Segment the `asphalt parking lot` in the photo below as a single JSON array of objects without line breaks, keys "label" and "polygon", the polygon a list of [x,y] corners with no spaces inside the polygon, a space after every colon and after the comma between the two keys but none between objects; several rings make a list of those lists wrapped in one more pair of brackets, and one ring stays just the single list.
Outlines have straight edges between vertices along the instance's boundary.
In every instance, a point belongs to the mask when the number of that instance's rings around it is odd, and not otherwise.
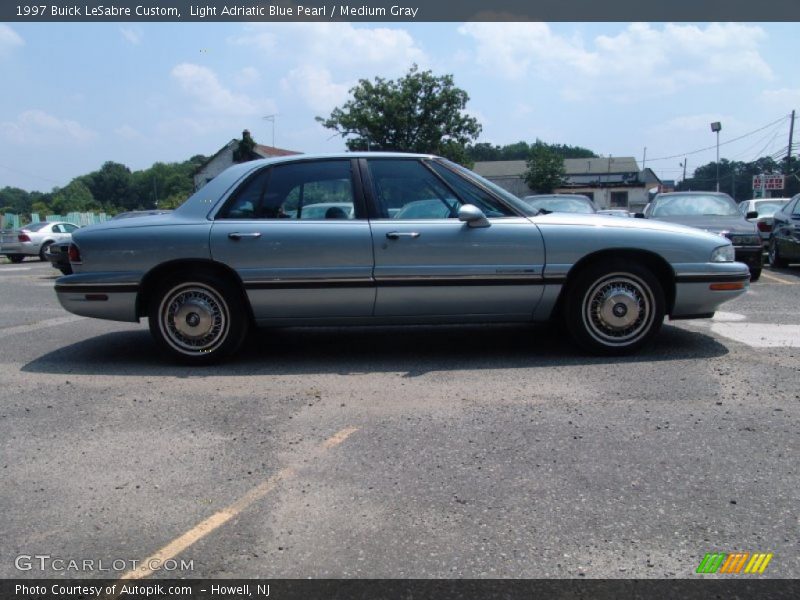
[{"label": "asphalt parking lot", "polygon": [[[692,577],[706,552],[766,552],[774,555],[762,577],[800,578],[800,323],[798,313],[800,267],[766,271],[747,295],[726,305],[713,321],[667,322],[655,344],[637,357],[605,359],[581,355],[555,328],[536,326],[284,329],[258,332],[235,361],[200,370],[166,364],[156,353],[146,326],[77,318],[61,309],[51,288],[58,273],[45,262],[0,265],[0,577],[119,577],[149,558],[161,565],[175,559],[180,568],[137,573],[148,577],[373,578]],[[91,568],[70,569],[70,561],[94,561]],[[41,565],[18,556],[51,556]]]}]

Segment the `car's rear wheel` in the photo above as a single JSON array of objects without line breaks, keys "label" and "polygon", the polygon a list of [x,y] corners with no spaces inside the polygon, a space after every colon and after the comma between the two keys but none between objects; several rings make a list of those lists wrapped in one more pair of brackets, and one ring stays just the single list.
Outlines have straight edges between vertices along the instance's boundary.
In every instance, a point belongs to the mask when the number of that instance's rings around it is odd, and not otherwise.
[{"label": "car's rear wheel", "polygon": [[39,253],[39,257],[40,261],[44,261],[47,260],[46,255],[47,248],[49,248],[52,243],[53,242],[47,242],[41,246]]},{"label": "car's rear wheel", "polygon": [[751,268],[750,271],[750,281],[753,282],[757,281],[760,277],[762,272],[762,268]]},{"label": "car's rear wheel", "polygon": [[575,341],[583,348],[597,354],[613,355],[630,353],[640,348],[652,339],[660,329],[665,313],[665,304],[663,288],[653,273],[643,266],[620,261],[614,261],[604,264],[595,264],[578,273],[568,285],[564,313],[567,327]]},{"label": "car's rear wheel", "polygon": [[780,256],[779,249],[775,239],[773,237],[770,242],[768,254],[768,258],[770,266],[777,268],[784,268],[788,266],[788,261],[784,259]]},{"label": "car's rear wheel", "polygon": [[18,254],[14,254],[12,255],[8,255],[9,260],[13,263],[16,264],[23,262],[25,255]]},{"label": "car's rear wheel", "polygon": [[235,352],[245,338],[249,323],[245,306],[241,296],[235,288],[226,281],[211,275],[197,275],[183,280],[170,280],[160,287],[151,300],[148,314],[150,331],[158,344],[168,354],[182,363],[200,365],[213,363]]}]

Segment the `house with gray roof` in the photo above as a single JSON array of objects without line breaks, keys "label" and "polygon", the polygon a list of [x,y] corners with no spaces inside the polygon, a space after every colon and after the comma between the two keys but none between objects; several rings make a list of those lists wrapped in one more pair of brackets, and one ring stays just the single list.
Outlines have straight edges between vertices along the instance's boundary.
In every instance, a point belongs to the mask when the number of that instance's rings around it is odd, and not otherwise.
[{"label": "house with gray roof", "polygon": [[244,129],[241,139],[233,139],[224,146],[201,166],[194,174],[194,185],[196,191],[202,187],[223,171],[235,163],[264,158],[268,158],[301,154],[298,152],[255,143],[252,139],[250,132]]},{"label": "house with gray roof", "polygon": [[[650,168],[640,169],[636,159],[632,157],[602,157],[596,158],[564,159],[566,181],[565,185],[553,191],[560,193],[574,193],[589,196],[601,209],[620,208],[633,212],[641,211],[647,203],[652,192],[660,190],[661,181]],[[475,163],[474,171],[519,197],[533,194],[524,180],[524,174],[527,168],[526,160],[516,160],[512,161],[488,161]]]}]

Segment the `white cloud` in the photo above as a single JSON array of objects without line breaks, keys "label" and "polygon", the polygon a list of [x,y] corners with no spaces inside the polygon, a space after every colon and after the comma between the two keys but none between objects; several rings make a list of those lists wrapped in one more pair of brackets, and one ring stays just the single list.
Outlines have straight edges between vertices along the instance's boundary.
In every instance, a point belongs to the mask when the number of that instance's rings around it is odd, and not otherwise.
[{"label": "white cloud", "polygon": [[23,38],[7,25],[0,23],[0,59],[10,54],[13,49],[23,46],[24,42]]},{"label": "white cloud", "polygon": [[251,46],[270,52],[263,55],[272,61],[278,53],[282,60],[292,60],[296,66],[310,64],[319,67],[333,67],[362,71],[369,67],[369,74],[362,73],[358,76],[371,76],[373,72],[390,73],[403,72],[414,62],[423,66],[428,63],[427,56],[414,39],[405,29],[357,27],[350,23],[321,23],[257,23],[246,26],[243,34],[229,40],[235,44]]},{"label": "white cloud", "polygon": [[255,67],[243,67],[234,77],[236,84],[242,87],[250,86],[260,80],[260,73]]},{"label": "white cloud", "polygon": [[736,130],[747,126],[731,115],[724,115],[709,113],[704,114],[686,115],[677,116],[650,128],[650,132],[662,134],[673,133],[708,133],[710,139],[711,134],[710,125],[713,122],[722,122],[726,130]]},{"label": "white cloud", "polygon": [[251,116],[260,114],[265,111],[274,110],[274,104],[268,100],[254,100],[245,94],[235,93],[223,86],[216,74],[209,68],[189,63],[183,63],[174,67],[171,73],[186,94],[194,100],[194,109],[199,112],[217,116],[225,115],[230,116]]},{"label": "white cloud", "polygon": [[377,74],[390,78],[402,76],[414,62],[424,68],[429,62],[427,55],[405,29],[357,27],[350,23],[258,23],[245,26],[243,34],[230,39],[230,43],[247,47],[262,55],[271,65],[286,65],[286,73],[279,75],[282,91],[298,95],[312,109],[318,111],[329,110],[346,99],[348,90],[354,86],[360,78],[372,78]]},{"label": "white cloud", "polygon": [[39,146],[48,145],[65,145],[77,143],[86,143],[97,137],[96,133],[73,120],[65,119],[60,119],[41,110],[33,109],[20,113],[15,121],[0,121],[0,138],[14,144]]},{"label": "white cloud", "polygon": [[140,45],[143,35],[142,31],[140,29],[126,28],[120,28],[120,32],[125,40],[133,45]]},{"label": "white cloud", "polygon": [[800,106],[800,88],[779,88],[781,89],[765,90],[761,93],[761,100],[768,105],[776,107],[779,110],[786,110],[787,112],[792,109]]},{"label": "white cloud", "polygon": [[346,101],[350,87],[346,84],[333,83],[331,74],[328,70],[310,65],[305,65],[292,70],[286,77],[281,80],[281,87],[285,91],[302,98],[311,109],[321,112],[329,112],[336,106]]},{"label": "white cloud", "polygon": [[557,34],[545,23],[468,23],[459,27],[458,32],[476,42],[476,62],[483,67],[508,79],[517,80],[533,76],[556,81],[562,96],[571,100],[586,98],[595,100],[598,93],[623,102],[672,92],[691,86],[713,84],[745,77],[771,80],[772,71],[759,52],[759,44],[767,38],[762,28],[738,23],[710,24],[704,27],[679,24],[659,26],[643,23],[632,23],[617,35],[598,35],[588,45],[579,36],[568,37]]},{"label": "white cloud", "polygon": [[142,140],[146,139],[144,135],[139,131],[133,127],[127,124],[126,124],[114,129],[114,133],[124,139],[131,141],[135,141]]}]

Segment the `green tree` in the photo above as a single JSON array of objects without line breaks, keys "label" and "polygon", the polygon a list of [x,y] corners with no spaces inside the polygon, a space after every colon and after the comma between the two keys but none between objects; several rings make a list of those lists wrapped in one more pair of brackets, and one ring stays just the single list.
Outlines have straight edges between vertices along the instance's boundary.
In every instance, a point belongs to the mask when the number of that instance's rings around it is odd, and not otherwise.
[{"label": "green tree", "polygon": [[396,80],[387,80],[377,76],[373,82],[362,78],[350,91],[351,97],[342,107],[335,107],[328,118],[316,117],[317,122],[341,135],[350,150],[377,150],[431,153],[442,155],[458,162],[469,162],[465,146],[480,135],[481,127],[476,118],[463,113],[470,96],[465,91],[455,86],[452,75],[436,76],[430,71],[420,71],[414,64],[405,76]]},{"label": "green tree", "polygon": [[130,169],[125,165],[111,161],[106,161],[100,169],[82,177],[82,181],[86,184],[95,200],[107,208],[130,205],[132,193],[132,179]]},{"label": "green tree", "polygon": [[82,212],[99,209],[100,205],[95,200],[87,185],[80,178],[76,178],[63,188],[54,191],[52,199],[50,203],[50,208],[54,213],[62,215],[71,212]]},{"label": "green tree", "polygon": [[542,142],[537,141],[531,148],[527,161],[527,169],[524,178],[530,189],[537,193],[552,193],[555,188],[563,185],[566,181],[563,158]]}]

